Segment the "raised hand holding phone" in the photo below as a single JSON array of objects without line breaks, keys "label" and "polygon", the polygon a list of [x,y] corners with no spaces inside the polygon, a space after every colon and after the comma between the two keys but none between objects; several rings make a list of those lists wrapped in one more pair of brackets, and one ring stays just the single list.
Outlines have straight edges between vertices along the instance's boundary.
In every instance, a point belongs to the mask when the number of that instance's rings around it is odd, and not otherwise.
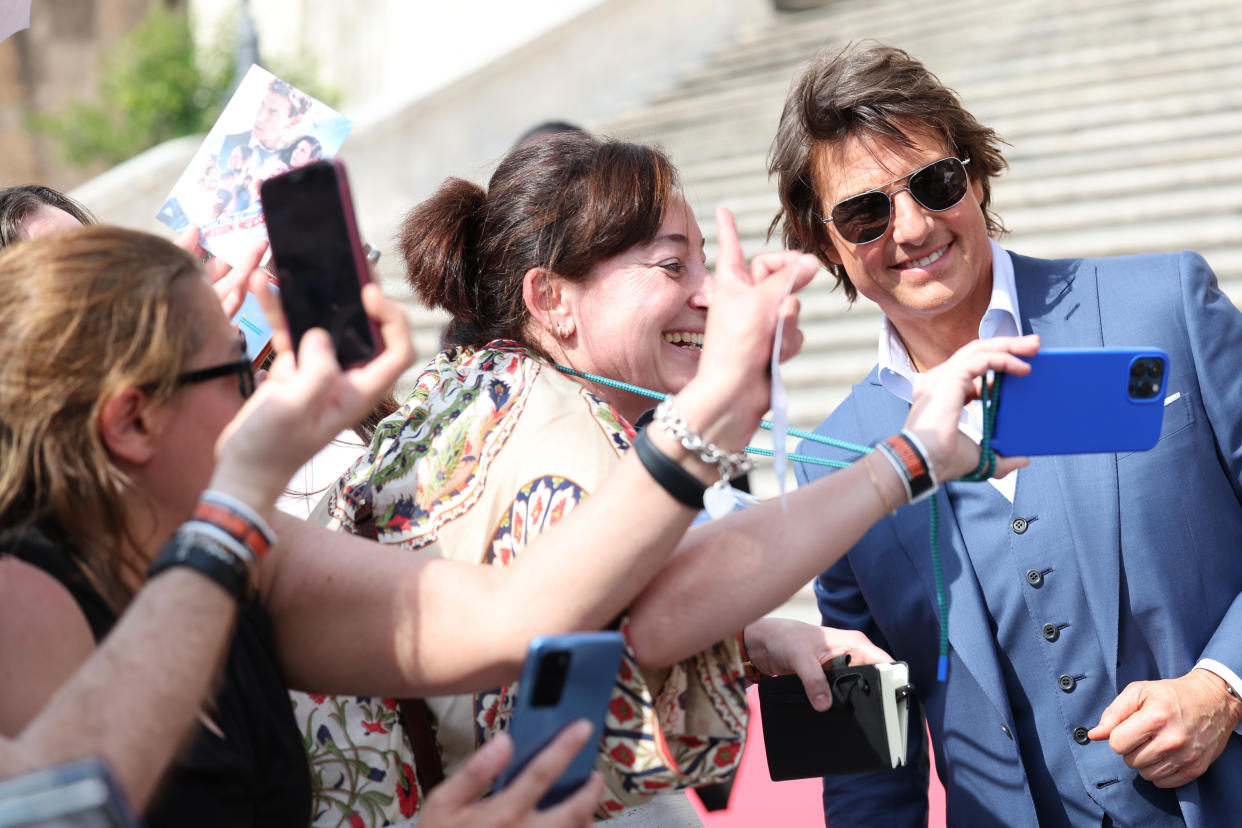
[{"label": "raised hand holding phone", "polygon": [[361,301],[361,287],[370,281],[366,256],[358,232],[344,165],[335,158],[312,163],[265,180],[260,188],[263,211],[280,290],[281,301],[295,350],[306,331],[320,326],[330,333],[341,366],[347,367],[370,361],[383,345],[377,330],[366,314]]}]

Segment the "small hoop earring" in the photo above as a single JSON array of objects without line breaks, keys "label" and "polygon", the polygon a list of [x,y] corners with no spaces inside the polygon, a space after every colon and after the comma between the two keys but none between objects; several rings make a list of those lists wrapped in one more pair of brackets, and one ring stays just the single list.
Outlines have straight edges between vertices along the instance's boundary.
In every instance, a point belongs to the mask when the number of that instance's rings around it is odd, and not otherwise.
[{"label": "small hoop earring", "polygon": [[564,337],[563,329],[560,323],[557,323],[555,327],[556,332],[555,336],[559,339]]}]

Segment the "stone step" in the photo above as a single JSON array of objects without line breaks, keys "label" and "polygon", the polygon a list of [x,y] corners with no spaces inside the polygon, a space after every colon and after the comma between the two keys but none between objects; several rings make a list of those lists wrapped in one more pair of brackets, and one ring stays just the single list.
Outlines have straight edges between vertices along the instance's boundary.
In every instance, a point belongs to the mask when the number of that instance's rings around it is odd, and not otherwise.
[{"label": "stone step", "polygon": [[[1242,54],[1231,41],[1206,52],[1201,48],[1150,57],[1119,74],[1111,63],[1098,66],[1098,78],[1078,67],[1059,69],[1044,66],[1029,76],[1001,81],[985,80],[955,85],[974,114],[990,125],[1016,123],[1015,130],[1046,131],[1059,128],[1057,120],[1071,117],[1075,123],[1105,122],[1132,105],[1159,101],[1164,108],[1219,108],[1228,98],[1242,66]],[[792,64],[769,77],[748,76],[716,91],[685,96],[645,111],[642,120],[609,122],[602,127],[611,133],[662,135],[666,142],[678,143],[727,127],[732,131],[753,129],[753,123],[774,128],[787,89],[799,68]],[[1137,114],[1151,118],[1151,107]]]},{"label": "stone step", "polygon": [[[1216,42],[1212,38],[1239,22],[1238,4],[1223,0],[1203,3],[1144,3],[1146,13],[1137,13],[1132,2],[1108,8],[1098,7],[1093,15],[1072,14],[1084,5],[1051,13],[1044,4],[1004,3],[999,15],[997,3],[941,3],[917,9],[900,8],[900,22],[886,22],[882,4],[870,4],[852,20],[843,15],[824,15],[818,23],[810,16],[768,28],[763,36],[733,46],[717,60],[691,75],[676,90],[682,94],[733,82],[737,77],[799,62],[822,46],[868,37],[901,45],[932,65],[947,67],[938,73],[950,84],[958,83],[947,68],[961,65],[964,54],[970,62],[960,73],[966,79],[991,76],[1003,81],[1041,67],[1099,62],[1123,65],[1127,58],[1177,49],[1181,43],[1196,44],[1199,49]],[[928,28],[927,18],[950,25]],[[971,48],[965,52],[956,44],[969,41]],[[1221,25],[1204,26],[1207,19]],[[1108,38],[1099,37],[1102,30],[1108,31]],[[950,13],[959,18],[945,20]]]}]

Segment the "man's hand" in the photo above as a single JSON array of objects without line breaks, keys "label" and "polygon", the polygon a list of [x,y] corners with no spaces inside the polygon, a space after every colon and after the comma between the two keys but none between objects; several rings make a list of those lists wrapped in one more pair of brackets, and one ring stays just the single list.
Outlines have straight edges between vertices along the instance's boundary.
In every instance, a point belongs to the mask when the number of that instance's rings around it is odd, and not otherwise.
[{"label": "man's hand", "polygon": [[835,657],[849,653],[853,664],[888,663],[894,661],[890,655],[876,646],[861,632],[813,625],[791,619],[761,618],[747,626],[744,632],[746,649],[752,663],[764,675],[798,674],[814,709],[821,712],[830,708],[832,701],[831,692],[821,666]]},{"label": "man's hand", "polygon": [[1104,711],[1098,725],[1088,733],[1092,740],[1108,739],[1111,747],[1145,779],[1162,788],[1179,787],[1199,777],[1222,752],[1232,731],[1242,719],[1242,701],[1229,693],[1224,680],[1207,670],[1194,669],[1180,678],[1130,683]]},{"label": "man's hand", "polygon": [[536,811],[536,803],[556,781],[572,759],[593,735],[593,729],[589,722],[581,720],[570,725],[536,756],[506,789],[484,799],[479,799],[509,762],[513,749],[511,739],[504,733],[499,734],[482,747],[460,768],[433,791],[420,815],[419,825],[425,828],[567,828],[590,825],[594,808],[604,790],[603,779],[596,773],[572,796],[548,810]]}]

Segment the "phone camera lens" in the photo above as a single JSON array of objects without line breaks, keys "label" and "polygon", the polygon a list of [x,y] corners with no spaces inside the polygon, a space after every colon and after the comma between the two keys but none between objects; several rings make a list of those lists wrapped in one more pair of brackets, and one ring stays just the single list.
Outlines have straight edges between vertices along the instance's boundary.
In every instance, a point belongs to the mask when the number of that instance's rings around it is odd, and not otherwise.
[{"label": "phone camera lens", "polygon": [[1144,364],[1144,360],[1137,360],[1131,365],[1130,374],[1133,379],[1138,379],[1142,378],[1146,370]]},{"label": "phone camera lens", "polygon": [[1149,363],[1147,367],[1147,375],[1152,378],[1158,378],[1162,376],[1163,372],[1163,364],[1161,361],[1153,359]]}]

